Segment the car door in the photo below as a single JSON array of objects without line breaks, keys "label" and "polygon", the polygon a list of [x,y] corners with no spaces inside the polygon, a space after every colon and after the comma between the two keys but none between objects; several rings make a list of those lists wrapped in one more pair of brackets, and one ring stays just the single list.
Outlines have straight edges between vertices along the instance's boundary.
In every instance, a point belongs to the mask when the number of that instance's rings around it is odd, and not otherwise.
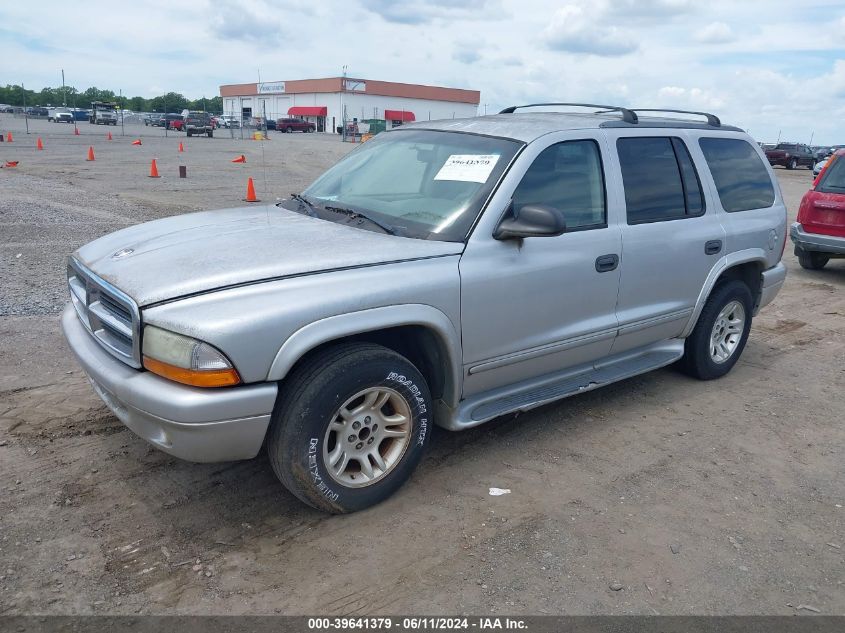
[{"label": "car door", "polygon": [[615,354],[647,346],[656,342],[680,336],[689,321],[700,293],[710,272],[725,250],[725,231],[714,209],[707,207],[702,182],[691,156],[688,138],[682,130],[651,129],[638,131],[608,130],[608,137],[615,149],[612,161],[615,176],[609,180],[621,188],[620,197],[624,200],[625,220],[621,227],[622,253],[622,268],[616,313],[620,331],[611,350]]},{"label": "car door", "polygon": [[[609,353],[616,331],[615,306],[619,280],[620,229],[611,213],[618,199],[606,189],[603,163],[606,150],[602,133],[580,131],[553,134],[528,146],[508,173],[468,242],[460,262],[464,380],[464,397],[591,363]],[[494,240],[493,233],[504,213],[511,209],[516,215],[525,204],[539,204],[557,207],[567,215],[567,229],[562,235],[508,240]]]}]

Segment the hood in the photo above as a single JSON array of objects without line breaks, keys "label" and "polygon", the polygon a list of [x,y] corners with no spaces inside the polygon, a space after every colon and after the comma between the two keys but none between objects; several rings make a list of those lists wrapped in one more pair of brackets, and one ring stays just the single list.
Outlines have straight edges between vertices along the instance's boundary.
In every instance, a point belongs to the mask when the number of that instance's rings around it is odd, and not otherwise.
[{"label": "hood", "polygon": [[361,266],[456,254],[462,252],[463,244],[398,237],[306,216],[271,205],[263,205],[181,215],[133,226],[102,237],[80,248],[73,256],[95,273],[133,298],[140,306],[225,287],[293,276]]}]

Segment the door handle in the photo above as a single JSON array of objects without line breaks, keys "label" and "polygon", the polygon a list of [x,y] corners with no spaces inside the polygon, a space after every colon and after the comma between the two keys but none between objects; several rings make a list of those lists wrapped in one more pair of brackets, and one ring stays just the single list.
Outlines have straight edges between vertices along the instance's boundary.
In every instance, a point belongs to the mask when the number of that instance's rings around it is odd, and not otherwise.
[{"label": "door handle", "polygon": [[595,268],[598,273],[613,271],[617,268],[619,261],[619,256],[615,254],[606,254],[598,257],[595,261]]},{"label": "door handle", "polygon": [[722,249],[722,240],[710,240],[705,243],[704,251],[706,255],[711,255],[719,253]]}]

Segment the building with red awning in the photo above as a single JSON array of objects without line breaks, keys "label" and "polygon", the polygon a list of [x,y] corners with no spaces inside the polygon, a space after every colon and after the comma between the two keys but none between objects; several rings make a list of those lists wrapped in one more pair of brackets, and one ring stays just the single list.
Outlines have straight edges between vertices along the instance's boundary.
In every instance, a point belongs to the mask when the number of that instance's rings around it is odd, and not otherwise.
[{"label": "building with red awning", "polygon": [[480,92],[474,90],[340,77],[320,79],[308,79],[222,85],[219,90],[223,101],[224,114],[247,120],[252,117],[264,117],[268,119],[299,118],[314,122],[318,131],[335,132],[342,128],[343,122],[360,124],[362,129],[367,121],[383,121],[387,130],[407,122],[476,116],[480,100]]}]

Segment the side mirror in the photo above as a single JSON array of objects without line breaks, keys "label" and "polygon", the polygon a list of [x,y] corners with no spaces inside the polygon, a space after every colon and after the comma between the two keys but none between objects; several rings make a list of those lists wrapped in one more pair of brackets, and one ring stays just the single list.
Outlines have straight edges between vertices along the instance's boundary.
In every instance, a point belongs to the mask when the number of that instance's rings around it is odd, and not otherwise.
[{"label": "side mirror", "polygon": [[494,239],[503,240],[532,237],[555,236],[563,234],[566,230],[565,214],[560,210],[551,206],[530,204],[520,207],[518,215],[513,214],[513,210],[500,222],[493,235]]}]

